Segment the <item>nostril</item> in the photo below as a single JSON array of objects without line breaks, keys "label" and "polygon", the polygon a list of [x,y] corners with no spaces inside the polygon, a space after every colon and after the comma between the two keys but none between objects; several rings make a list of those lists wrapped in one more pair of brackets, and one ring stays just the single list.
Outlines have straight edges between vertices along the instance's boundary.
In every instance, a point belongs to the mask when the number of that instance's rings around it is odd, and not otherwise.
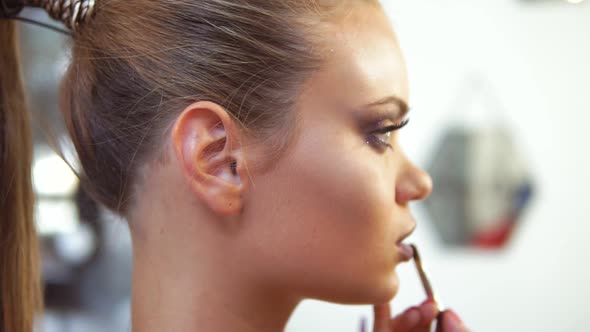
[{"label": "nostril", "polygon": [[232,161],[230,165],[231,170],[233,175],[237,175],[237,163],[236,161]]}]

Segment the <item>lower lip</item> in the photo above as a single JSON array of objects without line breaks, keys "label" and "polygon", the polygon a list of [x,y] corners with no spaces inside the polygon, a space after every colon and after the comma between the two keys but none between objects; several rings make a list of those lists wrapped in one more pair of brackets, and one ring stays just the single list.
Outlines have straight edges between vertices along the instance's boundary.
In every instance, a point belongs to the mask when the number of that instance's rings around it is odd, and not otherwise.
[{"label": "lower lip", "polygon": [[400,254],[401,260],[404,261],[408,261],[412,259],[414,255],[414,253],[413,249],[410,245],[402,243],[401,243],[396,247],[398,247]]}]

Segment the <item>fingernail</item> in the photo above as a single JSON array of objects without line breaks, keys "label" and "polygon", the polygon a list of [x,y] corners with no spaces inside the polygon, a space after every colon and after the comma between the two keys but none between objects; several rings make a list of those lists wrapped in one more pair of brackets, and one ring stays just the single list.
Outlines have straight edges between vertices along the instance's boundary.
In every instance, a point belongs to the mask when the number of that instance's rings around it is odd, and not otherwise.
[{"label": "fingernail", "polygon": [[433,303],[435,302],[433,298],[431,297],[429,297],[425,299],[422,304]]},{"label": "fingernail", "polygon": [[437,307],[434,302],[427,302],[424,306],[424,311],[430,315],[436,316],[439,312]]}]

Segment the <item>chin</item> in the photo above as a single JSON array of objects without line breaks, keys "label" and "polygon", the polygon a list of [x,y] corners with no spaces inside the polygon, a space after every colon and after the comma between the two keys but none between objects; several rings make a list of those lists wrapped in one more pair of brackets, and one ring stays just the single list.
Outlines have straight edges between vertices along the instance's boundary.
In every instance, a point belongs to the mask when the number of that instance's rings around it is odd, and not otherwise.
[{"label": "chin", "polygon": [[390,302],[397,294],[399,289],[399,280],[396,272],[393,273],[378,279],[364,280],[361,284],[357,284],[353,286],[347,285],[345,290],[336,294],[327,295],[316,299],[330,302],[348,305],[356,305],[379,304]]},{"label": "chin", "polygon": [[393,272],[388,278],[384,279],[380,287],[375,287],[375,292],[373,301],[371,303],[377,304],[380,303],[386,303],[391,301],[397,294],[399,290],[399,279],[397,273]]},{"label": "chin", "polygon": [[381,275],[377,278],[373,279],[371,283],[366,286],[366,291],[367,299],[366,303],[373,304],[378,304],[390,302],[397,294],[399,290],[400,284],[398,275],[394,268],[388,273]]}]

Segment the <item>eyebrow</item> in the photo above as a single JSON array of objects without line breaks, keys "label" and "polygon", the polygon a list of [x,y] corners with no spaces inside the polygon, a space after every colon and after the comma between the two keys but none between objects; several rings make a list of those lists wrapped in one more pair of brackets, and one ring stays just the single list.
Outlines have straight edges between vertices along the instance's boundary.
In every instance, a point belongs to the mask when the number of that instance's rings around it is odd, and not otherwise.
[{"label": "eyebrow", "polygon": [[378,114],[384,118],[399,119],[404,118],[407,114],[409,112],[409,108],[406,102],[399,98],[395,96],[391,95],[392,96],[387,96],[374,102],[364,105],[363,108],[375,108],[375,107],[391,105],[395,106],[395,109],[390,108],[386,108]]}]

